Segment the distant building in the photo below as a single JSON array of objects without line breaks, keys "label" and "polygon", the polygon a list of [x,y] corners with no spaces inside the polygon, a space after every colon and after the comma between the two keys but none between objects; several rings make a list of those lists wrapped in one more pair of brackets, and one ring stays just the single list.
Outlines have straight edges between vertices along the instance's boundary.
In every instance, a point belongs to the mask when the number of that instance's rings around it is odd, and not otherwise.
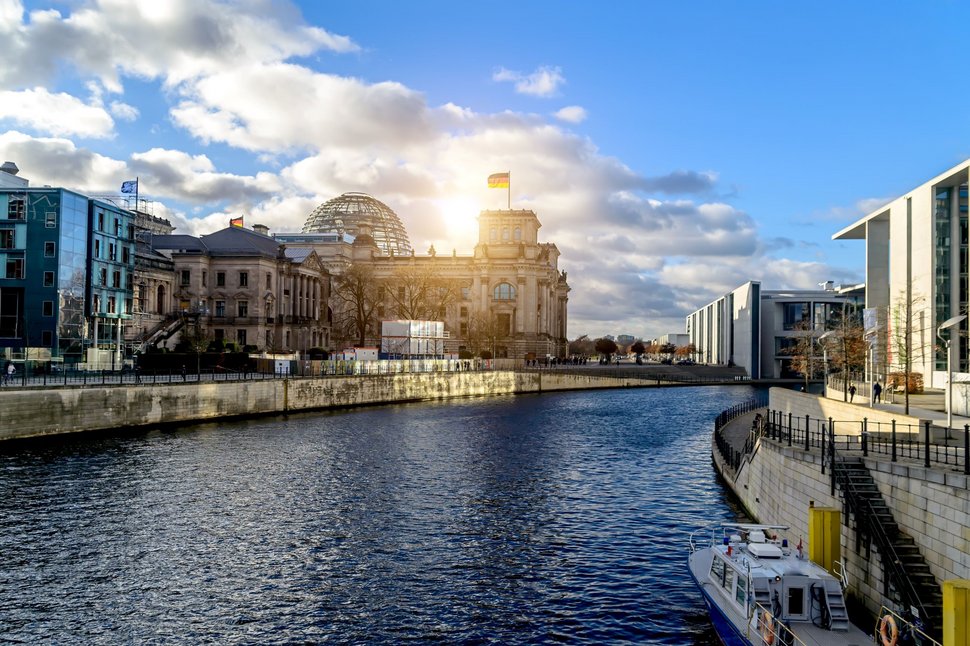
[{"label": "distant building", "polygon": [[696,346],[698,360],[703,363],[721,365],[734,365],[744,368],[752,379],[795,377],[790,367],[791,360],[788,352],[799,330],[807,328],[820,334],[829,329],[835,315],[847,307],[861,307],[863,297],[858,291],[840,292],[834,286],[819,290],[762,290],[760,281],[749,281],[689,315],[686,320],[688,339]]},{"label": "distant building", "polygon": [[661,336],[654,340],[657,345],[665,345],[670,344],[678,348],[687,346],[690,342],[690,338],[688,334],[682,333],[669,333]]},{"label": "distant building", "polygon": [[12,174],[17,166],[7,163],[0,170],[0,265],[0,349],[5,357],[31,362],[62,361],[72,362],[95,361],[98,367],[121,368],[124,328],[132,317],[135,246],[132,213],[108,202],[91,198],[63,188],[31,188],[28,182]]}]

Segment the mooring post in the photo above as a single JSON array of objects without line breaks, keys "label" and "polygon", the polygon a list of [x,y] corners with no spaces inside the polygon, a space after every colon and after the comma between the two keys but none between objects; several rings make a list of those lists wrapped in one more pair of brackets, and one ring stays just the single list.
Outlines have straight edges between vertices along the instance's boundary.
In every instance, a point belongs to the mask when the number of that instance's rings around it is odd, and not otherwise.
[{"label": "mooring post", "polygon": [[805,436],[805,450],[808,451],[810,450],[810,436],[809,432],[810,416],[806,413]]}]

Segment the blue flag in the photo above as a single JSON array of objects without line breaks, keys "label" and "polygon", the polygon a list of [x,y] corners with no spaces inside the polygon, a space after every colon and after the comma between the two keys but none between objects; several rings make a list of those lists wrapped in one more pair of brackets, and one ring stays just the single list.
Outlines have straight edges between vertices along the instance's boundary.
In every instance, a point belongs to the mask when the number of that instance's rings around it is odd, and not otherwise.
[{"label": "blue flag", "polygon": [[131,181],[124,181],[121,186],[121,193],[133,193],[137,192],[138,180],[133,180]]}]

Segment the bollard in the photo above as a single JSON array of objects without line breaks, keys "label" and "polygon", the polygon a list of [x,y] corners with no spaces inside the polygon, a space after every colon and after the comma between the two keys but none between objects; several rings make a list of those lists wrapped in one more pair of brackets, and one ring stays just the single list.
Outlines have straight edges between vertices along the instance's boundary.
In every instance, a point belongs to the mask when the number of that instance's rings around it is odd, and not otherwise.
[{"label": "bollard", "polygon": [[810,450],[810,435],[809,431],[810,417],[807,413],[806,415],[805,434],[805,450],[808,451]]},{"label": "bollard", "polygon": [[924,451],[925,455],[924,460],[924,467],[928,468],[931,466],[930,457],[930,421],[926,420],[924,427],[925,434],[924,441]]}]

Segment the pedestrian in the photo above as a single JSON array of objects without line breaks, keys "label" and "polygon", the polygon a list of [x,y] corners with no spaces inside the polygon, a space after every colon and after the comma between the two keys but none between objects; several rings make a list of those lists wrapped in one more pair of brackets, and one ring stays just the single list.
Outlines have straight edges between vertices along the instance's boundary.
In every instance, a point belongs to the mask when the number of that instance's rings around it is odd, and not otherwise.
[{"label": "pedestrian", "polygon": [[873,402],[880,402],[880,398],[882,390],[882,386],[879,382],[875,382],[873,386],[872,395],[873,393]]},{"label": "pedestrian", "polygon": [[855,385],[851,385],[848,390],[849,396],[849,402],[852,403],[857,390]]},{"label": "pedestrian", "polygon": [[186,368],[184,364],[181,367],[181,374],[183,381],[183,382],[187,381]]},{"label": "pedestrian", "polygon": [[8,361],[6,369],[5,383],[10,384],[13,380],[16,369],[13,363]]}]

